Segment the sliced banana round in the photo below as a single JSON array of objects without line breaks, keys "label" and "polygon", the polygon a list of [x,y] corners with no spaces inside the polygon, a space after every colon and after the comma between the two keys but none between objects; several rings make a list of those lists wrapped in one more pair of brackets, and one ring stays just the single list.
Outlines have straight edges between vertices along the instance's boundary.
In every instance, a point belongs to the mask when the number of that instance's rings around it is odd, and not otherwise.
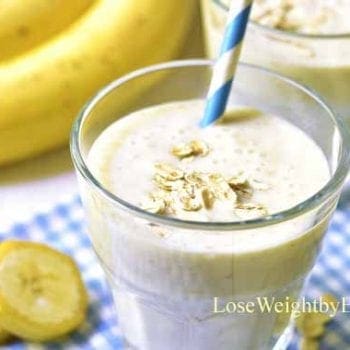
[{"label": "sliced banana round", "polygon": [[9,332],[21,338],[33,341],[43,341],[55,338],[73,330],[84,320],[87,306],[87,294],[78,269],[75,263],[70,257],[55,250],[43,244],[20,241],[6,241],[0,244],[0,327]]},{"label": "sliced banana round", "polygon": [[300,346],[300,350],[319,350],[319,341],[314,339],[307,338],[303,338],[301,341]]}]

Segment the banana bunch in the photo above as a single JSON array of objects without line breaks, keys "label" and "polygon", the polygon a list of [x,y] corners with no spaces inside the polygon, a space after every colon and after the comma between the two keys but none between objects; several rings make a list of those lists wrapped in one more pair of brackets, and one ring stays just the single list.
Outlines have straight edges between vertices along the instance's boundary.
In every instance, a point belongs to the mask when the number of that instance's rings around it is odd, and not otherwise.
[{"label": "banana bunch", "polygon": [[85,317],[87,306],[88,297],[77,267],[71,258],[43,244],[21,241],[5,241],[0,244],[0,344],[5,343],[14,336],[31,341],[46,341],[63,335],[71,331],[81,324]]},{"label": "banana bunch", "polygon": [[93,2],[93,0],[71,0],[67,1],[55,0],[34,0],[30,1],[16,0],[0,0],[1,9],[0,14],[0,61],[7,60],[24,53],[61,32],[62,31],[84,13]]},{"label": "banana bunch", "polygon": [[196,0],[74,0],[67,1],[55,0],[48,1],[42,0],[23,1],[19,0],[0,0],[2,8],[0,15],[1,26],[0,35],[0,165],[22,159],[62,145],[67,142],[72,121],[84,103],[102,86],[129,71],[151,64],[172,59],[178,55],[190,28],[196,8]]}]

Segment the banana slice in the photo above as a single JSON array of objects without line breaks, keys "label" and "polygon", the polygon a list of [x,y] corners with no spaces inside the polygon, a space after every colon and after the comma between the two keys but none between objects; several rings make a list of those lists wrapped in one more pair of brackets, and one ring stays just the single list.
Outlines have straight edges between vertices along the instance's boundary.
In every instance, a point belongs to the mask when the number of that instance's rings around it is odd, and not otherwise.
[{"label": "banana slice", "polygon": [[12,337],[11,334],[6,331],[5,330],[0,328],[0,345],[6,344]]},{"label": "banana slice", "polygon": [[87,306],[87,294],[77,267],[71,258],[45,245],[31,242],[7,241],[0,244],[0,327],[21,338],[33,341],[45,341],[65,334],[77,327],[84,319]]},{"label": "banana slice", "polygon": [[298,330],[302,335],[308,338],[314,339],[320,337],[324,334],[325,330],[325,325],[331,320],[330,316],[324,313],[318,312],[309,312],[301,314],[296,320],[295,323]]},{"label": "banana slice", "polygon": [[306,338],[301,339],[300,350],[319,350],[319,342],[317,340]]}]

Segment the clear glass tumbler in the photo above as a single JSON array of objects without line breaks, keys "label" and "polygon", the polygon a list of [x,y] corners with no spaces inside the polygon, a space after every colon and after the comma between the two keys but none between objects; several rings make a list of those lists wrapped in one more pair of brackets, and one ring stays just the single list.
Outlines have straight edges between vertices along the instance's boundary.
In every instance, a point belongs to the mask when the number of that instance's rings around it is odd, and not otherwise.
[{"label": "clear glass tumbler", "polygon": [[[350,126],[350,33],[331,35],[314,35],[293,33],[264,26],[251,22],[243,45],[242,60],[248,63],[259,65],[276,71],[308,85],[317,91],[331,103],[346,120],[348,126]],[[212,58],[216,57],[223,36],[230,0],[201,0],[203,24],[207,55]]]},{"label": "clear glass tumbler", "polygon": [[[349,167],[349,154],[346,142],[346,131],[340,120],[322,100],[303,86],[269,71],[249,65],[240,65],[229,103],[253,106],[266,112],[281,116],[305,131],[320,147],[328,160],[331,179],[318,193],[293,208],[264,218],[238,222],[191,222],[152,214],[130,204],[110,193],[92,172],[86,162],[91,146],[102,131],[112,123],[137,110],[171,101],[204,98],[208,89],[213,66],[211,61],[201,60],[171,62],[146,68],[127,75],[104,88],[85,106],[72,129],[71,150],[77,173],[91,241],[108,278],[117,308],[118,317],[127,349],[150,350],[238,350],[284,349],[289,340],[289,314],[258,309],[257,302],[259,298],[285,302],[288,298],[298,298],[303,282],[314,263],[320,244],[338,200],[341,188]],[[175,246],[163,236],[170,235],[180,236],[183,244]],[[249,303],[256,307],[242,310],[237,306]],[[196,249],[188,248],[187,240],[196,241]],[[137,90],[138,97],[130,95]]]}]

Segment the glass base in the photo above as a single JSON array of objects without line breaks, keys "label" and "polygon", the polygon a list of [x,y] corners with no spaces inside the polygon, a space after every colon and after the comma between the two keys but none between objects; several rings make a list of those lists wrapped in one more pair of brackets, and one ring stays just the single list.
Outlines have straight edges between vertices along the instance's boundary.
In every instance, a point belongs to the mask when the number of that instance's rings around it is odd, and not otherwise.
[{"label": "glass base", "polygon": [[[287,350],[293,335],[293,326],[288,324],[289,318],[287,314],[282,317],[272,313],[236,314],[213,314],[211,310],[213,302],[212,298],[208,299],[189,298],[185,300],[175,300],[163,299],[159,296],[151,296],[131,288],[125,289],[125,286],[117,288],[112,283],[112,290],[117,309],[119,322],[124,338],[124,350],[210,350],[214,349],[223,350],[239,349],[243,350]],[[295,281],[293,284],[281,290],[274,291],[267,297],[280,299],[285,295],[297,294],[300,288],[300,281]],[[246,296],[246,301],[252,300],[252,296]]]},{"label": "glass base", "polygon": [[[292,324],[290,324],[285,331],[278,339],[274,340],[272,340],[270,344],[267,346],[266,350],[287,350],[292,341],[292,340],[294,333],[294,328]],[[138,348],[137,348],[132,345],[125,339],[123,339],[123,350],[143,350]],[[190,350],[198,350],[196,349],[187,349]],[[220,350],[222,349],[218,349],[216,350]],[[197,349],[200,350],[202,349]]]}]

